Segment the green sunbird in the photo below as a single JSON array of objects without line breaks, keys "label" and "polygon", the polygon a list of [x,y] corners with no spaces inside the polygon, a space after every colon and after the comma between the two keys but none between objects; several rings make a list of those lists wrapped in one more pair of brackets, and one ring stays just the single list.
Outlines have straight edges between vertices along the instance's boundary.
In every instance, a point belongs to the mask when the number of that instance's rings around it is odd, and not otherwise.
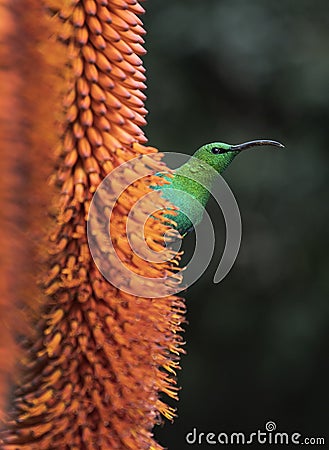
[{"label": "green sunbird", "polygon": [[[218,142],[206,144],[199,148],[189,160],[177,169],[169,176],[164,173],[158,175],[166,179],[168,184],[154,186],[151,188],[161,191],[161,196],[171,202],[177,209],[173,215],[168,214],[165,216],[174,221],[178,225],[172,227],[177,229],[182,236],[184,236],[193,229],[194,226],[201,222],[203,214],[211,193],[211,189],[217,174],[221,174],[229,165],[240,152],[255,146],[262,146],[266,145],[284,148],[284,145],[276,141],[270,140],[256,140],[234,145]],[[192,197],[188,197],[185,193],[190,195]]]}]

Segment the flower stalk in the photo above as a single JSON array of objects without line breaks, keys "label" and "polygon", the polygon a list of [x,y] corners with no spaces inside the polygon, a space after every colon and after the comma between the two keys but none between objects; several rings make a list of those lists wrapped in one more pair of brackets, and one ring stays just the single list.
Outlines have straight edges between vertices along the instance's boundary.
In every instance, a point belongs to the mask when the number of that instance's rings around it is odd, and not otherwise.
[{"label": "flower stalk", "polygon": [[[24,284],[25,302],[11,301],[10,296],[18,297],[17,292],[6,292],[6,302],[1,308],[10,311],[9,328],[23,334],[22,347],[14,353],[20,362],[15,374],[13,394],[4,416],[5,424],[0,435],[1,449],[48,449],[52,448],[91,449],[162,449],[153,439],[152,428],[160,419],[161,414],[172,420],[175,411],[160,399],[160,392],[177,399],[176,374],[182,349],[181,324],[184,320],[185,307],[182,299],[172,296],[154,299],[134,296],[114,287],[102,276],[91,257],[86,236],[86,222],[91,200],[101,181],[117,166],[139,155],[157,153],[156,149],[145,145],[146,139],[141,127],[145,125],[145,70],[142,64],[144,31],[140,17],[144,10],[136,0],[47,0],[43,3],[29,0],[14,10],[7,4],[2,7],[10,19],[10,33],[2,33],[8,44],[12,36],[24,34],[25,45],[20,49],[16,42],[10,42],[10,48],[22,54],[22,65],[12,62],[11,69],[21,86],[18,90],[13,80],[0,71],[10,89],[8,101],[15,118],[24,117],[25,140],[20,133],[20,146],[14,146],[18,157],[24,160],[29,184],[20,172],[16,183],[14,166],[9,167],[10,192],[20,188],[15,194],[17,200],[24,195],[30,199],[24,213],[34,212],[25,225],[31,237],[28,246],[35,258],[29,268],[26,253],[20,254],[17,278],[23,277],[28,268],[32,278],[38,276],[38,290],[30,280]],[[111,226],[112,239],[122,260],[135,271],[146,276],[155,276],[159,273],[177,276],[177,260],[156,265],[136,257],[127,244],[125,219],[134,202],[147,191],[152,180],[152,175],[148,181],[140,180],[127,188],[126,194],[120,197],[113,211]],[[145,232],[151,248],[164,248],[164,234],[168,228],[160,216],[149,219]],[[1,350],[9,355],[16,344],[8,331],[8,348],[4,342]],[[1,163],[12,164],[11,155],[5,153]],[[24,239],[19,239],[18,251],[27,245]],[[14,356],[9,364],[9,373],[14,373]],[[17,215],[10,213],[11,222],[18,223]],[[5,131],[12,146],[14,135]],[[141,226],[138,215],[134,218],[137,228]],[[21,318],[15,327],[13,316]],[[1,114],[6,105],[1,98]],[[30,325],[20,330],[20,322]],[[16,95],[20,98],[17,104],[12,101]],[[2,200],[12,208],[11,200]]]}]

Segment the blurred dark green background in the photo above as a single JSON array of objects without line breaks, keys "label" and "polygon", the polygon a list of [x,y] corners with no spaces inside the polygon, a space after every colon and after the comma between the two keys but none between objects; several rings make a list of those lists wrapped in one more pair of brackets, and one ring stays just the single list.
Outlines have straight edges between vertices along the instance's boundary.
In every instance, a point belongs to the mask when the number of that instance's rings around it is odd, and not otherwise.
[{"label": "blurred dark green background", "polygon": [[[269,420],[275,421],[279,432],[299,432],[304,436],[325,436],[328,444],[329,366],[328,354],[329,340],[328,180],[329,142],[329,2],[322,0],[279,1],[275,0],[177,0],[173,1],[149,0],[146,4],[147,50],[149,125],[146,130],[151,144],[164,151],[191,153],[203,143],[218,140],[234,143],[257,138],[271,138],[285,142],[287,150],[261,149],[247,152],[236,159],[225,175],[239,203],[243,224],[242,246],[233,270],[219,286],[212,283],[216,260],[202,278],[186,294],[189,324],[185,334],[187,355],[182,358],[182,370],[179,374],[179,384],[183,387],[178,405],[178,418],[173,425],[167,424],[156,429],[156,435],[161,444],[175,450],[189,449],[184,436],[195,427],[204,432],[257,431]],[[218,229],[218,242],[222,242],[225,236],[219,213],[214,202],[210,210]],[[221,243],[215,258],[220,258]]]}]

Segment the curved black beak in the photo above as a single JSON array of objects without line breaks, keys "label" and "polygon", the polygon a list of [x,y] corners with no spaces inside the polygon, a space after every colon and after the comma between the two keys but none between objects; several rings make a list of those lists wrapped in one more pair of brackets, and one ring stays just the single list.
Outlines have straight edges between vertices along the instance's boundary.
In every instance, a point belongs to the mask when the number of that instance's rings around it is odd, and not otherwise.
[{"label": "curved black beak", "polygon": [[240,144],[231,146],[231,151],[242,151],[251,148],[251,147],[268,145],[271,146],[275,146],[280,148],[284,148],[285,146],[279,142],[271,140],[252,140],[254,141],[250,141]]}]

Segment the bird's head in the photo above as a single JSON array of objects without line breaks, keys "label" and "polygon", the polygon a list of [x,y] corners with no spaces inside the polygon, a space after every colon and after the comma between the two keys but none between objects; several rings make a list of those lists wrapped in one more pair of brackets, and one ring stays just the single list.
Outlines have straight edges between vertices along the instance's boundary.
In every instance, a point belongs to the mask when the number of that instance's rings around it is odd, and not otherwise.
[{"label": "bird's head", "polygon": [[232,145],[220,142],[217,142],[206,144],[199,148],[194,155],[194,157],[200,160],[205,162],[214,168],[217,172],[222,173],[233,160],[240,152],[253,147],[258,146],[274,146],[284,148],[284,145],[276,141],[270,140],[255,140],[236,145]]}]

